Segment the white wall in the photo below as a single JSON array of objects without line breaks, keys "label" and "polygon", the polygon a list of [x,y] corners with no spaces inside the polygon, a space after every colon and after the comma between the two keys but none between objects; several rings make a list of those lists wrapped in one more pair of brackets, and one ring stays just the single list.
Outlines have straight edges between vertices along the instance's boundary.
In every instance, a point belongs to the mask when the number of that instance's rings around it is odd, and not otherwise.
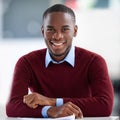
[{"label": "white wall", "polygon": [[80,46],[88,49],[98,53],[102,55],[106,60],[108,65],[110,76],[113,78],[120,78],[120,53],[119,55],[120,47],[120,16],[114,11],[110,9],[106,9],[100,10],[102,9],[97,9],[95,10],[80,12],[78,16],[77,23],[79,27],[79,32],[77,38],[75,39],[75,43]]}]

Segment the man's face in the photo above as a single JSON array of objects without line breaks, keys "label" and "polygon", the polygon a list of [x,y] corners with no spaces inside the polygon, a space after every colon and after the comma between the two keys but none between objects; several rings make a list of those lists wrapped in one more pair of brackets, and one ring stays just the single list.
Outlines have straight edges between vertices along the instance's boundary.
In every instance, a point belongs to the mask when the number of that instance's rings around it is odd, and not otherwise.
[{"label": "man's face", "polygon": [[72,40],[74,36],[76,36],[77,31],[77,27],[74,23],[72,19],[73,19],[70,15],[70,14],[62,12],[55,12],[48,14],[44,19],[42,29],[42,33],[45,39],[46,44],[48,48],[52,58],[57,61],[61,61],[60,60],[64,59],[70,49],[70,48],[72,44]]}]

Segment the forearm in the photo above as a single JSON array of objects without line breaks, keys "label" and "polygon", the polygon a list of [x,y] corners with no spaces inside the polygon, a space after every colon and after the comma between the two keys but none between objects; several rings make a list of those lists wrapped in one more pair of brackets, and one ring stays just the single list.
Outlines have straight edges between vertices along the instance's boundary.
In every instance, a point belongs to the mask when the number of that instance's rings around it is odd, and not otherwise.
[{"label": "forearm", "polygon": [[25,104],[24,104],[22,100],[18,99],[20,100],[16,100],[8,102],[6,106],[6,113],[8,117],[42,117],[41,113],[42,107],[43,106],[39,106],[35,109],[29,107]]},{"label": "forearm", "polygon": [[63,117],[67,116],[72,115],[74,114],[76,118],[80,117],[78,118],[83,118],[83,114],[80,108],[71,102],[68,102],[60,106],[53,106],[48,109],[47,113],[49,117],[55,118],[59,117]]},{"label": "forearm", "polygon": [[75,104],[82,110],[84,118],[85,117],[100,116],[109,116],[111,114],[113,105],[113,98],[97,97],[89,97],[87,98],[62,98],[64,99],[64,103],[68,103],[66,102],[70,101]]}]

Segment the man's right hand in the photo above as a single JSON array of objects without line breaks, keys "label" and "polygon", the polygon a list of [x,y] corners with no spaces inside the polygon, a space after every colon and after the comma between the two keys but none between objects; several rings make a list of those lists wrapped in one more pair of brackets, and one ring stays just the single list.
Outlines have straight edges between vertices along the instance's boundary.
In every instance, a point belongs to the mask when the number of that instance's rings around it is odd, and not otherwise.
[{"label": "man's right hand", "polygon": [[39,105],[50,106],[55,106],[56,104],[56,99],[47,97],[42,95],[38,93],[35,93],[34,91],[34,93],[26,95],[23,97],[23,102],[28,106],[31,108],[35,108],[34,109],[38,107]]},{"label": "man's right hand", "polygon": [[65,103],[64,105],[58,107],[54,106],[49,108],[47,112],[48,116],[54,118],[61,117],[70,116],[68,115],[73,115],[74,114],[76,118],[81,117],[79,118],[83,118],[83,114],[80,108],[71,102],[67,102],[69,103]]}]

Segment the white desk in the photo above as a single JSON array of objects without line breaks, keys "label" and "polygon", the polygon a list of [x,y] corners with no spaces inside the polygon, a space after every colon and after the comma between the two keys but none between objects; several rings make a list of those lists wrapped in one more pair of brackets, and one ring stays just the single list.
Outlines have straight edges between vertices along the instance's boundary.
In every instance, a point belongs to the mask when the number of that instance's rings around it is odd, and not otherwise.
[{"label": "white desk", "polygon": [[[82,119],[74,119],[77,120],[119,120],[119,117],[117,116],[112,116],[108,117],[86,117]],[[25,120],[24,118],[21,119],[17,118],[5,117],[1,117],[0,115],[0,120]],[[35,118],[31,119],[32,118],[26,120],[28,120],[47,120],[47,119],[41,118]],[[54,120],[52,118],[51,120]],[[48,120],[49,120],[50,120],[49,118]]]}]

